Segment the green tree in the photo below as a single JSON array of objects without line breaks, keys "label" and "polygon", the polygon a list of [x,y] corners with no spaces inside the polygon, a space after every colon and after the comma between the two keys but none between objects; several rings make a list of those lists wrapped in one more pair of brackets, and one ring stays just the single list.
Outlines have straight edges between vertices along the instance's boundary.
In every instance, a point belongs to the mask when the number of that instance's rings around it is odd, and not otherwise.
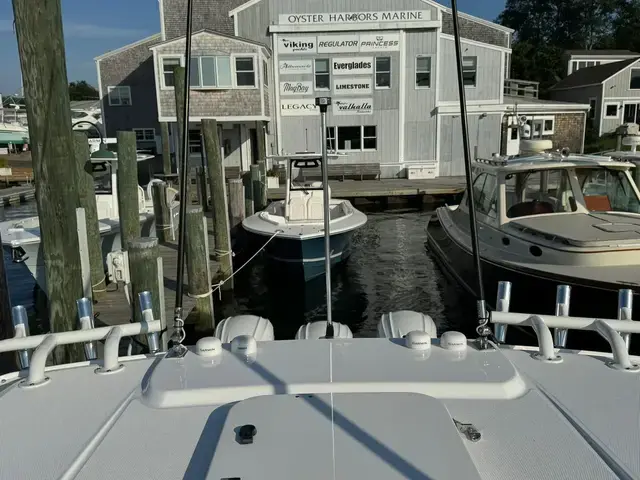
[{"label": "green tree", "polygon": [[625,49],[640,52],[640,37],[638,33],[640,30],[640,0],[618,0],[616,3],[617,14],[612,26],[613,36],[612,46],[619,49]]},{"label": "green tree", "polygon": [[87,82],[83,80],[83,81],[70,82],[69,87],[69,91],[70,101],[95,100],[99,99],[99,94],[96,88],[91,85]]}]

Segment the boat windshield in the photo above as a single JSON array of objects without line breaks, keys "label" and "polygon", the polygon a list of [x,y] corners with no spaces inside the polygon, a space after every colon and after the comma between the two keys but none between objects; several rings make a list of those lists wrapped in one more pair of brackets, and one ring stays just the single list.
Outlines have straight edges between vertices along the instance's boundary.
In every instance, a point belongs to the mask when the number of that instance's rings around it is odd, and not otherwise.
[{"label": "boat windshield", "polygon": [[506,211],[507,217],[512,218],[540,214],[576,212],[577,206],[566,169],[556,169],[554,170],[540,170],[507,174],[505,178],[506,196]]},{"label": "boat windshield", "polygon": [[94,162],[92,165],[92,174],[94,179],[95,193],[98,194],[112,194],[112,176],[111,165],[107,162]]},{"label": "boat windshield", "polygon": [[590,211],[605,212],[610,211],[619,212],[640,213],[640,203],[638,198],[625,171],[615,170],[608,168],[601,167],[599,168],[583,168],[575,169],[578,179],[585,201],[586,206]]}]

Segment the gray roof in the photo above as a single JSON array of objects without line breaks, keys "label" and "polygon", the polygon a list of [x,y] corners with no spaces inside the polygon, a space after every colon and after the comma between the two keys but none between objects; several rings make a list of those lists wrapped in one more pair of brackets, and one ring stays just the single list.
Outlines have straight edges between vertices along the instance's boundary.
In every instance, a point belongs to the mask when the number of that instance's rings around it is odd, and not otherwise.
[{"label": "gray roof", "polygon": [[638,57],[617,62],[614,62],[591,67],[582,68],[573,73],[559,82],[550,89],[553,90],[578,87],[602,83],[604,81],[638,60],[640,55]]},{"label": "gray roof", "polygon": [[640,56],[640,53],[635,52],[628,50],[603,49],[605,50],[568,50],[565,52],[569,55],[596,56],[605,56],[632,55],[636,55]]},{"label": "gray roof", "polygon": [[[260,42],[231,34],[227,34],[207,28],[192,32],[192,37],[199,34],[203,33],[207,33],[213,35],[224,37],[234,40],[252,44],[263,47],[271,52],[270,47]],[[165,41],[157,43],[150,48],[153,50],[156,48],[185,38],[186,34],[180,36],[165,40]]]}]

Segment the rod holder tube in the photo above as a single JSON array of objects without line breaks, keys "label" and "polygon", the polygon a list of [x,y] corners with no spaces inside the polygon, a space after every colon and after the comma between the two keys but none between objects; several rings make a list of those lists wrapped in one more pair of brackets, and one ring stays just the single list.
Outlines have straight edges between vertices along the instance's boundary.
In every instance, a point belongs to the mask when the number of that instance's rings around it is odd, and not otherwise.
[{"label": "rod holder tube", "polygon": [[[500,312],[509,312],[512,283],[507,281],[499,281],[498,287],[496,305],[496,310]],[[498,341],[504,343],[506,339],[507,325],[501,324],[495,324],[495,335]]]},{"label": "rod holder tube", "polygon": [[[19,305],[12,308],[12,321],[14,328],[14,338],[21,338],[29,336],[30,331],[29,330],[28,316],[25,306]],[[21,369],[25,369],[29,368],[30,364],[29,352],[27,349],[18,351],[18,361]]]},{"label": "rod holder tube", "polygon": [[[570,300],[571,294],[571,287],[567,285],[559,285],[557,288],[555,311],[556,316],[568,317],[569,315]],[[568,330],[556,328],[554,331],[554,345],[561,348],[565,348],[568,334]]]},{"label": "rod holder tube", "polygon": [[[633,297],[633,290],[629,289],[620,289],[618,295],[618,312],[617,316],[618,320],[632,321]],[[631,335],[628,333],[623,333],[621,335],[626,345],[628,352],[630,347]]]},{"label": "rod holder tube", "polygon": [[[142,318],[145,324],[148,324],[154,320],[152,298],[151,292],[147,291],[143,291],[138,294]],[[160,346],[159,337],[157,332],[147,333],[147,340],[150,353],[155,353],[160,351]]]},{"label": "rod holder tube", "polygon": [[[80,329],[83,330],[93,329],[94,327],[92,304],[91,299],[84,297],[77,300],[77,307]],[[92,341],[84,343],[85,360],[93,360],[97,359],[97,354],[96,343]]]}]

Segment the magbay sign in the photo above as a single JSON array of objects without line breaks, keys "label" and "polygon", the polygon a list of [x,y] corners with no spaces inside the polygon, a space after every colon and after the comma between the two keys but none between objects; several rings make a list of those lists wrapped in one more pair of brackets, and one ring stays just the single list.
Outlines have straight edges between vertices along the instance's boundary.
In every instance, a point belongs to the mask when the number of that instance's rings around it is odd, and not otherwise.
[{"label": "magbay sign", "polygon": [[407,11],[381,11],[359,12],[327,13],[285,14],[279,15],[279,25],[316,25],[331,24],[335,25],[346,24],[360,24],[404,22],[413,22],[417,23],[431,20],[431,12],[427,10],[411,10]]}]

